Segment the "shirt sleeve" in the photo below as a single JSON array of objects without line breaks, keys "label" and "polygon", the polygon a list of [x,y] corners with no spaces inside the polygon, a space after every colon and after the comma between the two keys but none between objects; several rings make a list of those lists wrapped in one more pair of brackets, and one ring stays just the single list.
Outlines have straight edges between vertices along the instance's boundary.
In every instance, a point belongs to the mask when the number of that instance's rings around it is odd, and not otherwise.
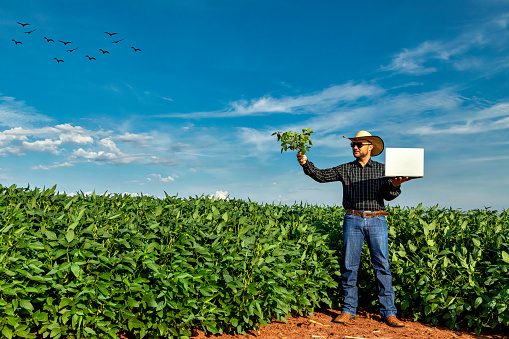
[{"label": "shirt sleeve", "polygon": [[340,166],[332,168],[326,169],[320,169],[316,168],[312,162],[307,161],[302,167],[305,174],[309,176],[316,181],[320,183],[332,182],[337,181],[343,181],[343,177],[340,170]]},{"label": "shirt sleeve", "polygon": [[387,179],[380,189],[380,193],[383,199],[389,201],[393,200],[401,194],[401,186],[397,187],[393,186],[391,181]]}]

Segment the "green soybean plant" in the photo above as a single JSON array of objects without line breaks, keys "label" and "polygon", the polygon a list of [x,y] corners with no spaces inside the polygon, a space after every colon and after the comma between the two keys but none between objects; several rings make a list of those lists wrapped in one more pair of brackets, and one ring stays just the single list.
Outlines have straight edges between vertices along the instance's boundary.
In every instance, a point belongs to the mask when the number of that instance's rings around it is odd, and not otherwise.
[{"label": "green soybean plant", "polygon": [[300,150],[301,154],[305,154],[310,148],[313,144],[312,140],[310,139],[310,135],[314,132],[310,129],[306,128],[302,129],[302,133],[294,132],[290,131],[286,132],[275,132],[271,135],[277,135],[277,139],[281,142],[281,153],[289,149],[293,151],[294,150]]}]

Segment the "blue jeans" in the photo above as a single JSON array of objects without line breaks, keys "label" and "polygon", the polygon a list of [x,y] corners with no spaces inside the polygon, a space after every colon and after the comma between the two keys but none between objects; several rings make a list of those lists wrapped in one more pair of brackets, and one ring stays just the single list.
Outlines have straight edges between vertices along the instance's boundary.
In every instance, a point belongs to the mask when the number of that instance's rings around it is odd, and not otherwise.
[{"label": "blue jeans", "polygon": [[378,294],[379,301],[381,305],[380,310],[382,318],[390,316],[396,316],[397,311],[394,304],[395,294],[392,285],[392,276],[390,272],[389,259],[388,232],[386,220],[384,216],[378,216],[367,218],[347,214],[344,219],[343,228],[343,257],[344,259],[342,271],[342,294],[343,300],[342,311],[352,315],[356,315],[358,304],[358,298],[357,277],[364,240],[366,240],[368,245],[374,272]]}]

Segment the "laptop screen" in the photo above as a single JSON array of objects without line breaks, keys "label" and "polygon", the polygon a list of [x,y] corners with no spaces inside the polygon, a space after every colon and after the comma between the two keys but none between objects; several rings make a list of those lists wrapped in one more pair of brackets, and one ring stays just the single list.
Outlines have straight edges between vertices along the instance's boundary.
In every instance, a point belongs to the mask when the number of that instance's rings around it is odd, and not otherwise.
[{"label": "laptop screen", "polygon": [[385,153],[385,177],[398,177],[421,178],[424,174],[424,148],[386,148]]}]

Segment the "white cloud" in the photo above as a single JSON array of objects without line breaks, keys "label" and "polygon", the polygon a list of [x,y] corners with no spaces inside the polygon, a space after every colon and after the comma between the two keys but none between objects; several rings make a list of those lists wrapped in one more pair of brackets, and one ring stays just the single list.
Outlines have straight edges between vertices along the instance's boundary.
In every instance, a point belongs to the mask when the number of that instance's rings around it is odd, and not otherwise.
[{"label": "white cloud", "polygon": [[151,154],[147,154],[139,153],[135,154],[119,152],[110,152],[90,150],[84,150],[82,147],[76,150],[73,150],[69,158],[75,161],[83,160],[100,164],[122,165],[138,163],[146,165],[150,164],[168,166],[173,166],[176,164],[176,160]]},{"label": "white cloud", "polygon": [[121,152],[117,147],[113,140],[110,138],[106,138],[98,141],[98,145],[99,145],[106,148],[115,153],[121,153]]},{"label": "white cloud", "polygon": [[[13,128],[0,132],[0,145],[6,145],[13,144],[12,147],[19,147],[26,150],[38,152],[48,152],[57,154],[61,151],[58,147],[65,144],[84,144],[93,143],[94,140],[92,136],[103,134],[103,131],[95,132],[86,130],[79,126],[75,127],[69,124],[61,124],[54,127],[46,127],[33,129],[18,127]],[[19,144],[13,143],[17,141],[23,141]],[[39,140],[30,141],[33,139],[43,139]]]},{"label": "white cloud", "polygon": [[438,70],[434,67],[426,67],[422,65],[431,58],[436,58],[440,55],[439,51],[443,49],[442,43],[437,42],[424,42],[416,48],[412,50],[404,49],[394,57],[390,65],[381,67],[381,70],[390,71],[395,71],[399,73],[418,75],[423,75],[435,72]]},{"label": "white cloud", "polygon": [[120,159],[119,154],[115,153],[110,153],[102,151],[97,152],[93,151],[86,151],[82,148],[77,149],[79,150],[74,150],[73,153],[73,157],[78,158],[83,158],[95,161],[101,162],[105,162],[114,163]]},{"label": "white cloud", "polygon": [[360,129],[369,130],[367,126],[376,127],[376,130],[387,130],[392,125],[398,130],[398,134],[407,132],[426,123],[426,116],[432,116],[436,120],[442,117],[465,116],[465,111],[469,111],[473,108],[465,107],[469,100],[456,93],[450,87],[435,91],[411,94],[404,93],[396,95],[385,95],[363,106],[359,105],[353,108],[345,108],[330,112],[326,115],[315,116],[297,125],[288,125],[283,129],[295,131],[307,126],[322,136],[329,134],[335,134],[339,131],[343,133],[351,133]]},{"label": "white cloud", "polygon": [[94,139],[89,135],[73,132],[71,133],[64,133],[59,135],[59,139],[64,143],[84,144],[93,143]]},{"label": "white cloud", "polygon": [[146,133],[142,133],[138,134],[126,132],[125,134],[110,137],[114,140],[119,141],[125,143],[131,144],[135,146],[145,148],[149,147],[149,141],[153,140],[154,138],[155,137],[149,135]]},{"label": "white cloud", "polygon": [[[298,125],[300,126],[289,126],[284,129],[295,131],[299,131],[304,127],[311,128],[314,132],[320,131],[323,133],[334,133],[340,130],[346,130],[350,126],[359,124],[359,118],[363,122],[368,121],[372,116],[377,115],[375,104],[370,107],[365,107],[347,108],[330,112],[326,115],[322,115],[313,117],[306,122]],[[378,119],[382,115],[378,112]]]},{"label": "white cloud", "polygon": [[380,101],[377,105],[376,111],[379,112],[382,110],[387,114],[405,115],[412,113],[422,114],[423,112],[436,111],[452,111],[457,109],[467,100],[459,94],[454,92],[454,88],[444,88],[439,90],[412,94],[403,93],[395,96],[389,96]]},{"label": "white cloud", "polygon": [[4,148],[0,148],[0,155],[5,156],[9,154],[21,156],[21,155],[25,155],[19,148],[11,147],[2,147]]},{"label": "white cloud", "polygon": [[228,191],[224,191],[220,190],[218,191],[216,191],[214,195],[210,196],[212,197],[213,196],[218,199],[229,200],[228,195]]},{"label": "white cloud", "polygon": [[508,46],[509,31],[506,24],[509,20],[509,15],[504,13],[490,21],[485,22],[479,25],[469,27],[467,31],[454,39],[447,41],[427,41],[423,42],[413,49],[404,48],[401,52],[396,54],[388,66],[381,66],[381,70],[413,75],[424,75],[438,71],[437,67],[429,64],[431,62],[436,61],[440,63],[450,63],[457,71],[476,70],[481,70],[489,73],[493,72],[493,68],[507,67],[504,58],[492,57],[483,54],[482,57],[469,55],[470,51],[482,52],[486,47],[500,49]]},{"label": "white cloud", "polygon": [[410,134],[426,135],[439,134],[465,134],[482,133],[500,130],[509,129],[509,103],[504,102],[479,110],[470,109],[465,112],[458,112],[452,116],[448,116],[447,120],[440,119],[436,122],[425,125],[422,124],[418,127],[413,128],[409,130]]},{"label": "white cloud", "polygon": [[338,148],[338,146],[345,143],[345,138],[344,140],[343,135],[333,134],[328,134],[315,141],[313,147],[321,147]]},{"label": "white cloud", "polygon": [[[311,136],[315,146],[321,146],[336,147],[340,144],[342,135],[355,132],[361,129],[367,129],[371,131],[388,132],[392,128],[397,129],[397,134],[417,133],[416,126],[428,126],[428,118],[433,123],[447,119],[449,123],[464,120],[469,111],[476,111],[475,103],[455,92],[453,87],[434,91],[410,94],[404,93],[393,95],[389,92],[382,96],[377,97],[367,102],[360,103],[351,107],[349,105],[329,111],[325,114],[318,114],[306,120],[297,123],[280,126],[277,130],[284,131],[299,131],[303,128],[310,128],[316,133]],[[269,150],[272,152],[280,149],[275,137],[271,135],[275,130],[240,127],[236,136],[239,143],[253,145],[257,153],[265,153]],[[485,116],[502,116],[506,109],[505,105],[495,105],[481,114]],[[420,132],[426,132],[423,128]]]},{"label": "white cloud", "polygon": [[[433,66],[424,66],[427,62],[435,60],[443,62],[449,61],[454,57],[458,57],[464,54],[474,48],[483,46],[487,43],[484,38],[483,34],[475,33],[466,34],[454,40],[448,42],[434,41],[426,41],[420,44],[415,49],[408,49],[404,48],[403,51],[395,55],[390,65],[381,67],[382,70],[413,75],[424,75],[436,72],[437,68]],[[463,62],[462,69],[467,69],[467,64]],[[462,61],[452,61],[453,63],[459,65]]]},{"label": "white cloud", "polygon": [[120,152],[109,152],[101,151],[85,150],[82,148],[78,149],[73,151],[71,157],[69,158],[77,161],[81,159],[83,160],[90,161],[100,164],[124,165],[133,163],[146,164],[172,165],[175,163],[170,160],[165,159],[158,156],[147,154],[128,154]]},{"label": "white cloud", "polygon": [[49,166],[44,165],[40,165],[31,167],[32,170],[49,170],[54,168],[65,167],[74,167],[74,164],[73,164],[69,162],[64,162],[66,163],[57,163],[53,165]]},{"label": "white cloud", "polygon": [[459,71],[476,70],[481,70],[485,68],[486,67],[485,63],[483,59],[478,57],[468,57],[457,61],[453,63],[453,67],[457,70]]},{"label": "white cloud", "polygon": [[287,113],[306,113],[311,110],[317,112],[324,107],[333,107],[340,103],[355,101],[362,98],[375,96],[383,93],[382,88],[376,85],[368,84],[360,84],[356,85],[352,83],[346,83],[348,84],[333,86],[325,89],[315,94],[305,95],[294,97],[284,97],[279,99],[275,99],[269,96],[247,102],[248,101],[239,101],[231,104],[236,114],[241,115],[250,115],[258,113],[270,113],[274,112]]},{"label": "white cloud", "polygon": [[19,133],[23,130],[19,126],[18,128],[14,128],[6,131],[0,132],[0,145],[4,145],[9,144],[14,141],[17,140],[28,140],[27,136],[23,133]]},{"label": "white cloud", "polygon": [[[164,137],[158,138],[156,146],[151,142],[154,138],[144,133],[142,134],[127,133],[116,135],[114,131],[95,130],[89,130],[82,127],[69,124],[61,124],[54,126],[48,126],[40,128],[33,128],[15,127],[0,132],[0,155],[5,156],[11,154],[20,156],[25,155],[29,152],[47,153],[66,158],[59,162],[73,161],[72,163],[81,161],[94,162],[98,164],[107,164],[120,165],[133,163],[148,164],[156,164],[166,166],[172,166],[177,163],[177,159],[159,155],[168,150],[170,140]],[[115,141],[144,148],[150,148],[151,153],[133,153],[119,148]],[[87,150],[82,147],[73,150],[73,146],[80,146],[83,145],[91,145]]]},{"label": "white cloud", "polygon": [[31,127],[33,124],[50,122],[52,119],[42,114],[38,113],[36,109],[30,106],[26,105],[26,103],[13,97],[4,96],[0,96],[0,126],[15,127],[21,126],[24,127]]},{"label": "white cloud", "polygon": [[384,92],[382,88],[374,84],[360,83],[361,84],[345,83],[347,84],[333,86],[313,94],[275,98],[269,95],[248,101],[242,100],[232,102],[228,108],[222,111],[204,112],[199,112],[183,114],[175,114],[161,115],[158,117],[199,118],[203,117],[212,118],[219,118],[266,115],[274,113],[301,114],[318,114],[329,111],[333,108],[341,104],[353,102],[363,98],[378,96]]},{"label": "white cloud", "polygon": [[44,139],[46,140],[38,140],[33,142],[23,141],[22,142],[22,148],[27,151],[38,152],[45,152],[54,154],[58,155],[60,152],[58,148],[62,141],[58,140]]},{"label": "white cloud", "polygon": [[481,162],[494,161],[498,161],[509,160],[509,155],[502,156],[484,157],[474,158],[470,158],[464,161],[469,162]]},{"label": "white cloud", "polygon": [[276,131],[260,130],[254,129],[252,128],[242,127],[238,129],[237,137],[240,143],[247,144],[251,144],[255,146],[258,152],[265,152],[266,150],[271,148],[274,149],[277,147],[277,140],[276,136],[270,135]]},{"label": "white cloud", "polygon": [[498,120],[487,122],[477,121],[471,122],[467,122],[463,124],[456,124],[452,126],[444,128],[437,127],[431,126],[425,126],[416,128],[409,133],[424,135],[439,134],[469,134],[482,133],[499,130],[508,129],[509,127],[509,117]]},{"label": "white cloud", "polygon": [[179,177],[176,175],[168,176],[164,177],[160,174],[150,174],[147,179],[150,181],[152,181],[152,179],[157,181],[160,182],[166,183],[175,181],[176,177],[177,178]]}]

